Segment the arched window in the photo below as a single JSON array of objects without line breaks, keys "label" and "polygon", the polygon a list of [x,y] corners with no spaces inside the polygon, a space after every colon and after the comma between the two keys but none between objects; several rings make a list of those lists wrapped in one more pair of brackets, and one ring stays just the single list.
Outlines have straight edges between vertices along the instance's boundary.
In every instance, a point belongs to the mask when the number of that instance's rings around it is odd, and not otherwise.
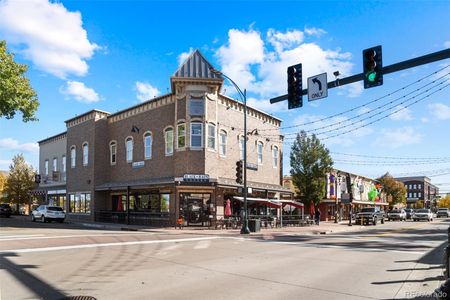
[{"label": "arched window", "polygon": [[197,122],[192,122],[191,125],[191,148],[200,148],[203,146],[202,141],[203,132],[202,134],[203,129],[202,124],[203,123]]},{"label": "arched window", "polygon": [[227,155],[226,154],[227,140],[227,135],[226,131],[222,130],[221,129],[219,136],[219,154],[223,156]]},{"label": "arched window", "polygon": [[85,142],[82,147],[83,155],[83,166],[87,166],[88,164],[88,144]]},{"label": "arched window", "polygon": [[47,160],[45,160],[44,165],[44,173],[47,177],[49,173],[49,161]]},{"label": "arched window", "polygon": [[182,149],[186,147],[186,125],[185,123],[181,123],[177,125],[177,149]]},{"label": "arched window", "polygon": [[257,154],[258,164],[262,164],[263,162],[263,144],[262,142],[258,142],[257,145]]},{"label": "arched window", "polygon": [[278,167],[278,152],[279,154],[278,148],[277,146],[273,146],[272,151],[273,163],[273,167],[276,168]]},{"label": "arched window", "polygon": [[165,140],[165,154],[168,155],[172,155],[173,153],[173,138],[174,140],[173,132],[173,128],[169,128],[164,131]]},{"label": "arched window", "polygon": [[126,161],[128,162],[132,162],[133,160],[133,139],[132,137],[128,137],[126,140]]},{"label": "arched window", "polygon": [[71,168],[74,168],[76,165],[76,148],[77,147],[73,146],[71,148]]},{"label": "arched window", "polygon": [[207,145],[208,149],[215,150],[216,131],[216,127],[215,124],[211,123],[209,123],[208,126],[208,130],[207,135],[208,133],[207,142],[208,140]]},{"label": "arched window", "polygon": [[113,142],[110,142],[110,163],[111,165],[115,165],[117,161],[117,143],[115,141],[111,141]]},{"label": "arched window", "polygon": [[151,159],[152,155],[152,136],[150,132],[146,132],[144,135],[144,158],[147,159]]}]

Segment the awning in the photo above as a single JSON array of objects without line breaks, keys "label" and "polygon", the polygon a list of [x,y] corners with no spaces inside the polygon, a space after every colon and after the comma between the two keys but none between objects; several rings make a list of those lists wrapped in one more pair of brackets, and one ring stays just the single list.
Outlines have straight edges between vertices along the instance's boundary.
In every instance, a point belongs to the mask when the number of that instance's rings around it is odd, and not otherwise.
[{"label": "awning", "polygon": [[47,192],[46,190],[33,190],[29,192],[30,195],[37,196],[44,196],[48,193]]},{"label": "awning", "polygon": [[288,205],[291,206],[292,206],[296,208],[303,208],[305,204],[291,200],[277,200],[277,202],[281,202],[283,206],[283,207]]},{"label": "awning", "polygon": [[[268,206],[272,208],[281,208],[282,204],[276,199],[261,198],[257,198],[247,197],[247,201],[255,202]],[[244,199],[243,197],[235,196],[233,198],[242,202],[244,201]]]}]

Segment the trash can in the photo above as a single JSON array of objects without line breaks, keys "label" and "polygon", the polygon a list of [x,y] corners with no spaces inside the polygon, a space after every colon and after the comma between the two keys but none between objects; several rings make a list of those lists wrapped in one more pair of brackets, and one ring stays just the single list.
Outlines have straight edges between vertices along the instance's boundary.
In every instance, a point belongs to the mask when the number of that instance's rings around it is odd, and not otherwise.
[{"label": "trash can", "polygon": [[260,231],[261,223],[260,219],[250,219],[252,220],[248,220],[248,224],[250,232],[258,232]]}]

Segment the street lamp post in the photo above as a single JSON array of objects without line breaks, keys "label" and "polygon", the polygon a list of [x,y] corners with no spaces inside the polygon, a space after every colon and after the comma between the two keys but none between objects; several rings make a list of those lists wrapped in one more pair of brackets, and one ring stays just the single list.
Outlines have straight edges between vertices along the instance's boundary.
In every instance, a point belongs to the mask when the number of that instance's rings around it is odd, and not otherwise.
[{"label": "street lamp post", "polygon": [[340,173],[337,177],[336,194],[336,205],[335,218],[335,222],[333,223],[338,223],[338,219],[340,214],[339,213],[339,202],[340,188],[341,180],[341,176]]},{"label": "street lamp post", "polygon": [[213,73],[217,75],[222,76],[227,79],[231,82],[238,92],[240,96],[244,106],[244,146],[243,152],[244,156],[243,163],[243,187],[244,209],[244,221],[240,233],[243,234],[249,234],[250,232],[248,225],[248,221],[247,198],[247,113],[246,88],[243,92],[236,83],[232,79],[221,72],[211,67],[210,70]]}]

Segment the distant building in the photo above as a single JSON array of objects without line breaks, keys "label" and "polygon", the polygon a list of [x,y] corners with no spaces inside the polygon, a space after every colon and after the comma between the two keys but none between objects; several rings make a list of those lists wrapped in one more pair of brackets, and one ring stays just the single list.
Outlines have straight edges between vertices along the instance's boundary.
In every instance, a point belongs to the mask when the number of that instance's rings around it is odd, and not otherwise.
[{"label": "distant building", "polygon": [[[376,180],[360,175],[350,173],[342,170],[334,169],[326,176],[326,193],[324,198],[319,205],[322,220],[329,220],[334,219],[336,215],[336,210],[340,214],[340,219],[344,219],[348,218],[350,205],[349,204],[349,194],[347,182],[347,174],[350,178],[353,199],[352,200],[353,209],[356,211],[364,207],[377,206],[383,208],[388,205],[385,195],[381,192]],[[283,186],[290,189],[297,197],[298,191],[293,184],[291,176],[283,176]],[[310,208],[305,208],[305,213],[310,213]],[[370,198],[372,194],[374,197]]]},{"label": "distant building", "polygon": [[406,198],[407,200],[407,207],[416,207],[418,201],[423,201],[425,207],[431,208],[436,206],[436,198],[439,194],[439,188],[431,183],[431,179],[425,176],[414,176],[410,177],[398,177],[394,179],[401,182],[405,185],[407,192]]}]

